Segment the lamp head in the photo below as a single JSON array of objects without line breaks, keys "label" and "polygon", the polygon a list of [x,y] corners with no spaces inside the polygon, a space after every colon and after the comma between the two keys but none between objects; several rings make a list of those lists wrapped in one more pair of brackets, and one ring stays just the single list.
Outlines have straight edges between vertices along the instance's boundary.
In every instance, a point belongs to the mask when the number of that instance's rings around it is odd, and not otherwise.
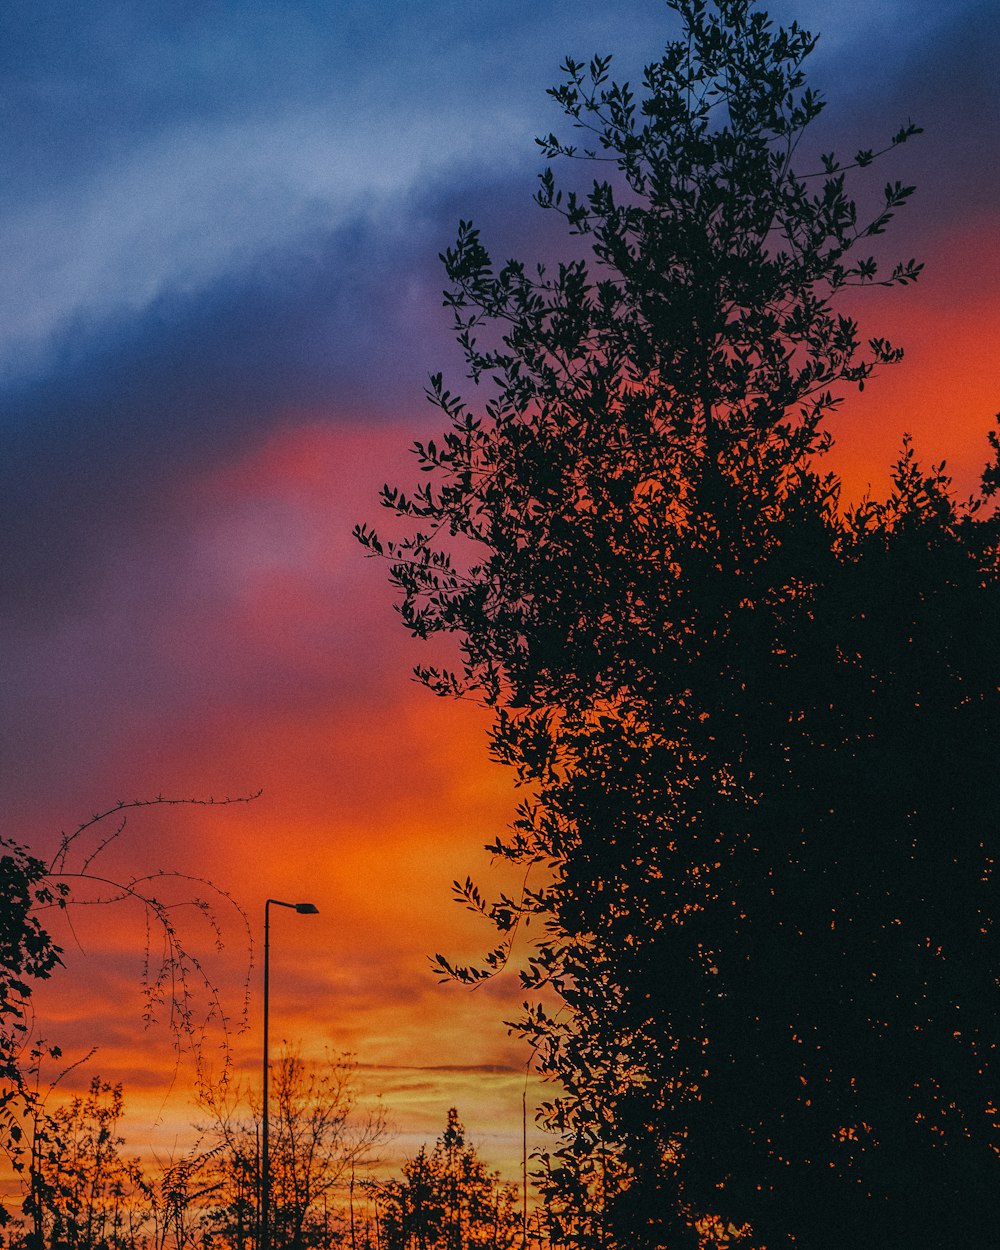
[{"label": "lamp head", "polygon": [[302,914],[318,914],[318,909],[312,902],[301,902],[295,904],[294,907],[297,913]]}]

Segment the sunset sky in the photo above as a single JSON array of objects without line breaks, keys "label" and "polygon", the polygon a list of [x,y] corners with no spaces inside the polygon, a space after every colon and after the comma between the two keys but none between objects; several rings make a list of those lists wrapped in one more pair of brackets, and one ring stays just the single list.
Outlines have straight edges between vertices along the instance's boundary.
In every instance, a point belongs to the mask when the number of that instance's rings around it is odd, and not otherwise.
[{"label": "sunset sky", "polygon": [[[441,303],[440,252],[452,242],[459,217],[474,218],[500,256],[553,254],[553,221],[532,205],[539,133],[569,133],[546,91],[565,56],[614,51],[619,76],[636,79],[675,28],[661,0],[421,0],[147,0],[9,0],[0,9],[0,312],[2,631],[0,798],[4,832],[49,857],[61,832],[121,798],[263,794],[250,805],[137,812],[102,863],[118,875],[177,868],[219,883],[246,909],[259,944],[265,896],[312,899],[321,915],[272,917],[272,1032],[318,1054],[325,1046],[357,1053],[368,1089],[383,1091],[404,1151],[437,1132],[454,1102],[488,1160],[506,1165],[518,1155],[524,1054],[501,1024],[520,996],[511,980],[472,992],[435,983],[427,954],[474,955],[492,936],[450,901],[451,879],[470,874],[495,883],[480,846],[501,830],[515,803],[509,777],[486,760],[483,713],[434,700],[408,676],[422,653],[395,621],[383,568],[364,560],[349,531],[357,520],[378,521],[377,487],[412,478],[408,444],[440,424],[422,394],[428,373],[443,369],[460,388],[463,371]],[[848,494],[879,489],[905,429],[929,461],[945,457],[962,488],[973,489],[1000,398],[1000,8],[991,0],[781,0],[769,12],[822,33],[810,78],[830,101],[816,138],[820,149],[876,146],[910,117],[927,131],[872,174],[872,189],[895,177],[919,185],[886,253],[928,262],[918,286],[856,301],[863,329],[901,342],[908,360],[845,406],[834,427]],[[67,965],[38,996],[38,1033],[76,1057],[97,1045],[87,1072],[125,1081],[132,1147],[166,1149],[191,1120],[188,1065],[175,1071],[168,1030],[141,1028],[141,927],[126,909],[89,909],[59,932]],[[217,976],[236,1017],[246,948],[233,916]],[[257,1080],[260,961],[252,971],[249,1030],[235,1040],[236,1061]],[[191,941],[209,952],[209,932],[191,915]]]}]

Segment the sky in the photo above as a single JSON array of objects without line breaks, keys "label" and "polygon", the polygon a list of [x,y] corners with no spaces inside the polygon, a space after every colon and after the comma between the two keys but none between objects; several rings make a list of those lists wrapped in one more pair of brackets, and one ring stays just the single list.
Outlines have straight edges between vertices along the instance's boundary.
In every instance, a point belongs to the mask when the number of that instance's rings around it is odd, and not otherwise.
[{"label": "sky", "polygon": [[[508,775],[487,760],[484,715],[473,706],[436,700],[409,677],[422,652],[395,620],[384,570],[361,556],[350,529],[378,519],[378,486],[413,480],[409,443],[440,428],[422,391],[439,368],[460,387],[464,372],[441,302],[440,254],[469,217],[499,254],[531,258],[559,247],[553,221],[530,203],[541,162],[533,136],[567,130],[547,94],[564,56],[613,51],[618,74],[635,81],[675,28],[662,0],[424,0],[406,5],[385,0],[87,0],[10,0],[0,8],[0,470],[0,806],[4,833],[48,858],[62,832],[124,798],[262,794],[248,805],[141,809],[100,859],[111,876],[176,869],[217,883],[246,911],[256,945],[246,1030],[232,1039],[237,1071],[256,1080],[260,1040],[260,947],[265,897],[315,901],[319,916],[272,915],[272,1033],[309,1053],[353,1051],[367,1090],[384,1094],[403,1154],[437,1133],[454,1103],[486,1158],[510,1171],[518,1153],[525,1052],[502,1025],[521,999],[511,977],[473,992],[436,983],[427,955],[474,956],[492,937],[450,900],[454,877],[500,883],[481,847],[502,830],[517,800]],[[817,130],[822,149],[876,146],[910,117],[926,131],[874,172],[919,186],[891,239],[896,256],[927,261],[920,283],[855,305],[864,329],[902,344],[907,360],[845,405],[833,428],[848,497],[879,490],[905,430],[928,461],[946,459],[961,489],[974,489],[1000,393],[999,9],[992,0],[780,0],[770,14],[821,33],[810,79],[830,102]],[[166,1026],[142,1027],[140,917],[124,906],[80,909],[59,933],[66,965],[38,994],[36,1032],[75,1058],[99,1048],[83,1071],[125,1081],[131,1147],[169,1150],[191,1121],[189,1061],[176,1064]],[[227,951],[216,960],[199,914],[182,915],[238,1024],[248,952],[237,913],[222,904]]]}]

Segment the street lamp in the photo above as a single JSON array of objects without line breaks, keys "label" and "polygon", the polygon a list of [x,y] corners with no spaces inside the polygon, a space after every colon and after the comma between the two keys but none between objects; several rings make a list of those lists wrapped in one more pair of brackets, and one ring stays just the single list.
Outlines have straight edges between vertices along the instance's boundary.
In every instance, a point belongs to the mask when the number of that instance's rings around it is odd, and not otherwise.
[{"label": "street lamp", "polygon": [[270,1194],[268,1080],[269,1074],[269,909],[272,904],[291,909],[299,914],[308,915],[318,914],[318,908],[311,902],[291,903],[269,898],[265,902],[263,993],[263,1089],[262,1124],[260,1238],[260,1250],[269,1250],[269,1212]]}]

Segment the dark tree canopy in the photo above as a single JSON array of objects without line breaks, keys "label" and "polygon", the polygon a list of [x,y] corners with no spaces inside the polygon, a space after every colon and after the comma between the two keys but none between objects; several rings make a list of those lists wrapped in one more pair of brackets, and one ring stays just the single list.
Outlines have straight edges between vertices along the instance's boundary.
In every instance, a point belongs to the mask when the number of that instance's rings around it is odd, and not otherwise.
[{"label": "dark tree canopy", "polygon": [[60,961],[60,948],[41,924],[37,914],[39,909],[51,905],[64,897],[65,889],[50,881],[48,866],[17,843],[0,837],[0,992],[0,1080],[9,1086],[9,1091],[0,1094],[0,1107],[20,1084],[19,1056],[28,1027],[27,1017],[33,981],[47,978]]},{"label": "dark tree canopy", "polygon": [[[457,333],[484,401],[473,409],[434,377],[430,396],[450,422],[442,440],[415,448],[427,481],[410,495],[387,486],[382,502],[410,524],[410,536],[392,542],[361,526],[361,541],[390,561],[404,622],[416,635],[455,634],[462,666],[417,670],[437,693],[474,694],[495,709],[492,749],[529,793],[510,832],[488,849],[525,869],[525,894],[486,903],[470,881],[459,892],[501,931],[483,969],[441,969],[472,981],[504,965],[513,935],[531,923],[525,1016],[515,1025],[561,1090],[542,1116],[563,1138],[541,1169],[551,1209],[571,1244],[631,1247],[938,1247],[977,1242],[1000,1218],[999,961],[993,924],[1000,797],[990,779],[1000,744],[997,524],[983,504],[998,486],[993,465],[976,500],[957,502],[942,466],[924,472],[907,442],[887,500],[847,507],[822,458],[831,443],[824,422],[843,394],[902,353],[881,338],[864,339],[844,303],[849,287],[906,284],[921,270],[913,260],[884,268],[869,251],[913,189],[893,182],[867,216],[848,187],[882,152],[797,162],[823,102],[806,84],[803,65],[816,41],[796,25],[781,31],[747,0],[668,0],[684,29],[646,73],[642,101],[609,78],[609,58],[565,63],[566,83],[551,92],[591,147],[540,140],[547,156],[603,162],[589,190],[562,190],[546,170],[537,202],[563,216],[590,256],[553,267],[494,263],[470,222],[444,257]],[[907,123],[883,152],[918,133]]]},{"label": "dark tree canopy", "polygon": [[374,1235],[368,1227],[363,1245],[388,1250],[514,1250],[522,1245],[523,1230],[515,1187],[500,1181],[500,1174],[486,1167],[474,1146],[467,1143],[464,1128],[454,1107],[448,1110],[446,1126],[430,1151],[423,1145],[415,1156],[404,1161],[401,1178],[365,1184],[376,1211]]}]

